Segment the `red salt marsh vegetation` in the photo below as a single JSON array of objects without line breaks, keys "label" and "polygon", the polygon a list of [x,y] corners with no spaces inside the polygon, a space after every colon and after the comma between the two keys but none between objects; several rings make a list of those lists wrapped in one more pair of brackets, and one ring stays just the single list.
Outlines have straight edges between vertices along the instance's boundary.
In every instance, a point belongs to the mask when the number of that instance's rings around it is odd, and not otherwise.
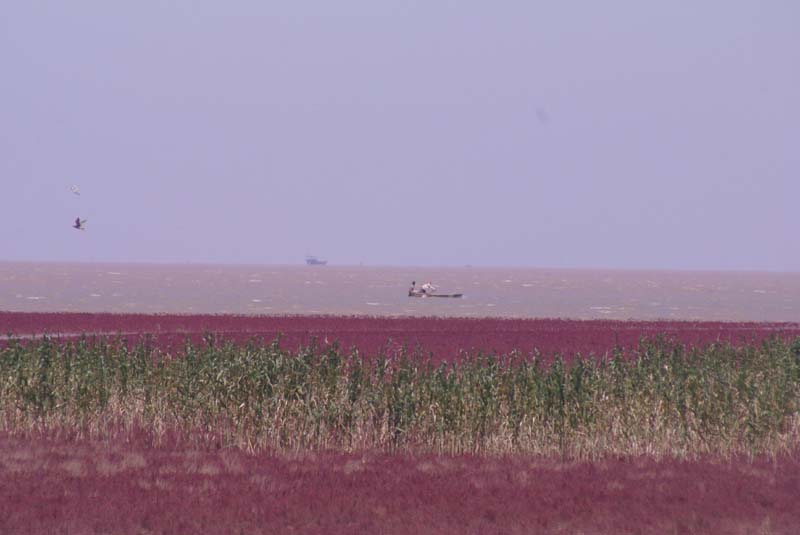
[{"label": "red salt marsh vegetation", "polygon": [[207,332],[241,343],[256,337],[268,342],[281,335],[281,348],[292,350],[311,344],[337,341],[343,350],[356,348],[363,354],[389,353],[404,348],[431,354],[436,361],[447,360],[464,353],[487,352],[500,354],[517,351],[527,355],[535,350],[547,358],[557,353],[568,358],[577,354],[600,357],[617,347],[628,348],[637,347],[641,339],[662,336],[688,346],[700,346],[715,342],[739,345],[758,343],[770,337],[778,337],[785,340],[800,336],[800,323],[581,320],[555,319],[438,318],[434,317],[394,318],[346,316],[245,316],[223,315],[159,315],[72,313],[30,313],[0,312],[0,335],[23,335],[48,334],[70,337],[80,334],[122,334],[131,340],[149,333],[156,346],[164,350],[179,351],[187,339],[197,344]]},{"label": "red salt marsh vegetation", "polygon": [[332,535],[358,533],[408,534],[610,533],[619,534],[795,534],[800,523],[800,463],[796,459],[764,460],[695,460],[609,459],[588,463],[517,457],[506,458],[419,456],[372,454],[308,454],[279,458],[268,455],[250,455],[234,449],[150,448],[133,443],[113,444],[44,440],[31,441],[2,437],[0,441],[0,532],[19,534],[172,534],[176,533],[235,534],[307,533]]},{"label": "red salt marsh vegetation", "polygon": [[[299,317],[154,316],[0,313],[0,331],[16,335],[0,346],[0,533],[327,533],[679,533],[796,534],[800,516],[800,345],[798,324],[635,322],[547,320],[468,320]],[[386,349],[390,337],[396,345],[423,349],[423,353],[360,358]],[[341,348],[311,352],[297,348],[326,338],[341,341]],[[465,350],[504,353],[522,349],[522,357],[455,357]],[[115,342],[116,332],[139,342],[142,334],[153,333],[152,344]],[[614,347],[624,347],[631,359],[619,358]],[[254,336],[264,338],[266,344],[244,344]],[[81,339],[80,332],[111,335]],[[546,358],[527,358],[534,347]],[[268,342],[281,333],[281,348]],[[57,344],[39,335],[58,334]]]}]

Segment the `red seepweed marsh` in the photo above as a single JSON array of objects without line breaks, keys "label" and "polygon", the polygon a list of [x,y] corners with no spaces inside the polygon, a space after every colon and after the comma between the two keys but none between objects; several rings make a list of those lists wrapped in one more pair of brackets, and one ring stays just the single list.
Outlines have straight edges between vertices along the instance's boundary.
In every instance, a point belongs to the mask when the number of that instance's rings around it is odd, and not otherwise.
[{"label": "red seepweed marsh", "polygon": [[[4,490],[20,507],[9,507],[3,528],[14,532],[27,525],[36,534],[66,525],[69,532],[150,532],[267,533],[277,531],[341,533],[361,531],[404,533],[430,528],[442,533],[565,532],[789,532],[800,520],[793,498],[798,490],[798,415],[800,367],[797,324],[335,317],[263,317],[0,313],[0,324],[9,335],[0,349],[0,420]],[[122,502],[132,506],[132,514],[111,514]],[[90,498],[104,507],[87,507]]]}]

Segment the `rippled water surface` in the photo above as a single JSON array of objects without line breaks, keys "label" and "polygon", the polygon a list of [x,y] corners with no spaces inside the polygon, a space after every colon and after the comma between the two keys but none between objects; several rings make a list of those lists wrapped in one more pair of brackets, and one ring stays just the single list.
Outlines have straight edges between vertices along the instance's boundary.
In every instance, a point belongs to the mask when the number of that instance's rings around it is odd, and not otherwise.
[{"label": "rippled water surface", "polygon": [[[201,265],[11,263],[9,263],[0,263],[0,310],[173,313],[423,315],[494,317],[554,317],[622,319],[691,319],[753,321],[800,321],[800,273],[577,270],[519,268],[442,268],[318,266],[223,266]],[[406,297],[410,281],[435,283],[443,293],[464,293],[463,299],[420,299]]]}]

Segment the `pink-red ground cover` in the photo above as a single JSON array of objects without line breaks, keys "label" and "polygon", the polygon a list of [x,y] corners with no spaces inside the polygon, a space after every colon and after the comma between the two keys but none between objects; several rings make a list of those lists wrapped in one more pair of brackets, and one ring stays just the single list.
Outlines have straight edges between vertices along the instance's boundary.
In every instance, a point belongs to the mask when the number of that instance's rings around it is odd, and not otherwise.
[{"label": "pink-red ground cover", "polygon": [[0,312],[0,334],[28,335],[49,333],[69,337],[80,333],[121,334],[132,341],[149,332],[160,349],[179,350],[187,338],[198,343],[206,331],[242,343],[256,336],[270,342],[280,334],[282,348],[295,350],[316,340],[320,343],[338,341],[344,349],[356,348],[363,354],[368,355],[387,350],[391,352],[404,347],[431,353],[436,360],[451,359],[464,352],[486,352],[505,353],[515,350],[528,354],[535,349],[546,357],[557,353],[570,357],[576,354],[602,356],[616,347],[635,348],[641,339],[662,335],[681,343],[694,346],[717,342],[735,344],[758,343],[768,337],[777,336],[787,340],[800,336],[800,323],[762,323],[535,319],[454,318],[414,317],[401,318],[338,316],[243,316],[221,315],[143,315],[64,313],[26,313]]},{"label": "pink-red ground cover", "polygon": [[744,461],[615,459],[592,463],[561,464],[557,461],[526,458],[503,458],[324,454],[281,458],[265,455],[250,455],[234,450],[201,451],[178,447],[155,449],[133,444],[111,445],[98,443],[0,437],[0,532],[33,535],[57,533],[171,534],[176,533],[230,534],[302,533],[317,534],[386,533],[496,534],[505,533],[636,533],[791,534],[800,526],[800,461],[789,459]]},{"label": "pink-red ground cover", "polygon": [[[638,458],[564,464],[558,459],[386,455],[374,453],[284,456],[254,455],[232,449],[198,450],[176,443],[153,447],[147,439],[106,443],[0,435],[0,533],[47,534],[129,533],[144,534],[191,533],[388,533],[670,533],[791,534],[800,526],[800,454],[776,459],[686,460]],[[634,348],[642,338],[663,335],[688,345],[756,343],[773,335],[787,340],[800,336],[800,325],[792,323],[651,322],[351,317],[287,317],[0,313],[0,334],[28,335],[57,334],[66,339],[79,333],[118,334],[135,339],[149,332],[160,347],[179,349],[187,337],[197,342],[208,331],[242,343],[255,335],[270,341],[280,333],[283,346],[288,349],[327,339],[369,354],[388,348],[418,347],[440,359],[451,359],[463,351],[528,352],[535,348],[545,355],[604,354],[616,347]]]}]

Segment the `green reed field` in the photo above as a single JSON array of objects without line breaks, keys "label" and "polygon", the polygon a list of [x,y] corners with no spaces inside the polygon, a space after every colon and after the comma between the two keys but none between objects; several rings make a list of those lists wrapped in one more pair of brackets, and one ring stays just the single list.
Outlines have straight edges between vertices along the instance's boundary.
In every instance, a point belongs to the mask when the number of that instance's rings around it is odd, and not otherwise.
[{"label": "green reed field", "polygon": [[60,342],[45,338],[31,341],[10,340],[0,352],[0,431],[23,437],[39,433],[55,436],[113,440],[144,436],[155,445],[172,439],[188,444],[286,453],[317,450],[507,454],[529,454],[574,459],[637,455],[689,457],[704,455],[776,455],[797,453],[800,442],[800,339],[792,344],[776,340],[749,346],[712,345],[694,349],[661,340],[643,343],[631,354],[605,358],[546,359],[513,354],[501,356],[479,355],[436,365],[422,354],[368,357],[331,348],[286,352],[275,343],[252,342],[241,346],[208,338],[204,345],[187,345],[179,356],[165,355],[146,341],[130,348],[122,341],[102,338]]}]

